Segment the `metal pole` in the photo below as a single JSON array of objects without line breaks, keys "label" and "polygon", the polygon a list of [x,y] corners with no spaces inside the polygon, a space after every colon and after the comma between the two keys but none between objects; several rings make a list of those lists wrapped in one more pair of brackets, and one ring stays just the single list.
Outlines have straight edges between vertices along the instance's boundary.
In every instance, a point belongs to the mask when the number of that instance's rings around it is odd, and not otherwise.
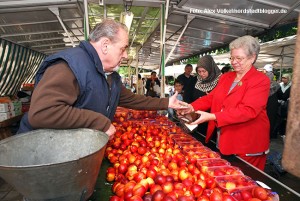
[{"label": "metal pole", "polygon": [[[283,158],[282,162],[285,170],[298,177],[300,177],[300,156],[299,152],[300,148],[300,120],[299,122],[300,116],[300,91],[298,88],[300,84],[300,29],[297,30],[297,35],[295,48],[295,52],[293,70],[292,84],[291,89],[289,106],[287,123],[285,143],[283,153]],[[300,14],[298,17],[298,27],[300,27]]]},{"label": "metal pole", "polygon": [[162,72],[163,70],[163,65],[166,63],[164,62],[165,56],[165,47],[164,28],[165,9],[165,4],[162,4],[161,7],[161,15],[160,32],[160,39],[161,37],[160,44],[160,61],[161,61],[160,65],[159,74],[161,74],[162,77],[161,81],[161,98],[162,96],[163,98],[162,93],[164,87],[163,84],[164,79],[163,76],[164,72]]},{"label": "metal pole", "polygon": [[284,55],[283,57],[284,51],[284,47],[283,47],[280,54],[281,56],[281,61],[280,72],[279,81],[281,82],[282,73],[283,67],[283,63]]},{"label": "metal pole", "polygon": [[161,64],[160,68],[161,72],[161,96],[159,97],[165,97],[165,92],[164,94],[165,88],[165,42],[166,36],[167,20],[168,16],[169,0],[166,1],[166,7],[165,4],[162,4],[161,8],[162,12],[161,19],[161,33],[164,33],[162,34],[161,35]]},{"label": "metal pole", "polygon": [[194,18],[193,16],[190,17],[188,16],[187,22],[185,26],[177,40],[170,52],[165,62],[165,64],[168,62],[174,51],[179,41],[187,28],[189,24]]},{"label": "metal pole", "polygon": [[132,88],[132,84],[131,73],[131,67],[132,66],[128,65],[128,77],[129,83],[128,83],[130,87],[130,90]]},{"label": "metal pole", "polygon": [[55,14],[57,18],[61,25],[68,37],[71,42],[72,46],[75,47],[75,45],[72,38],[71,37],[64,24],[60,17],[59,12],[59,11],[58,7],[49,7],[48,9],[54,14]]},{"label": "metal pole", "polygon": [[107,9],[106,4],[102,5],[104,6],[103,12],[104,10],[103,18],[106,19],[107,17]]},{"label": "metal pole", "polygon": [[164,16],[163,20],[164,18],[164,28],[163,33],[164,43],[165,41],[167,24],[168,13],[169,5],[169,0],[166,0],[166,5],[165,9],[162,10],[165,10]]},{"label": "metal pole", "polygon": [[138,68],[138,61],[139,63],[138,56],[138,47],[136,47],[136,93],[139,94],[140,93],[139,90],[138,73],[139,75]]},{"label": "metal pole", "polygon": [[87,40],[89,33],[89,24],[88,9],[88,5],[87,0],[84,0],[84,12],[85,18],[84,16],[85,27],[84,25],[85,29],[84,29],[85,31],[85,40]]}]

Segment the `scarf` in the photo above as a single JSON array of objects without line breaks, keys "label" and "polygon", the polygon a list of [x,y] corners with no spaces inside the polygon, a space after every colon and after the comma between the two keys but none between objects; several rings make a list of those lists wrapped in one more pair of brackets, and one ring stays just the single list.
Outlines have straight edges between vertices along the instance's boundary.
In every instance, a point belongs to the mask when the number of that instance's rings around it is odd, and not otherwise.
[{"label": "scarf", "polygon": [[206,55],[202,57],[201,57],[197,64],[196,72],[199,67],[204,68],[207,72],[208,70],[208,76],[206,79],[202,79],[200,75],[197,72],[197,81],[195,85],[195,88],[201,91],[205,92],[209,92],[215,88],[218,82],[221,75],[221,71],[220,70],[216,64],[213,59],[210,55]]},{"label": "scarf", "polygon": [[280,85],[282,91],[284,94],[286,90],[291,87],[291,82],[290,82],[286,85],[283,84],[283,82],[281,82]]},{"label": "scarf", "polygon": [[277,92],[280,87],[280,85],[275,81],[274,80],[274,76],[273,72],[266,72],[266,74],[269,78],[271,82],[270,87],[270,91],[269,96],[271,96]]}]

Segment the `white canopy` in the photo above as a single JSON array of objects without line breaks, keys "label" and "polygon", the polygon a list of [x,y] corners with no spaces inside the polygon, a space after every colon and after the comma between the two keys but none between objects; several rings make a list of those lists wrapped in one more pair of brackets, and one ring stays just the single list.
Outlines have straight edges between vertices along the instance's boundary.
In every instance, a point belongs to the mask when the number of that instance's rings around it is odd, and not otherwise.
[{"label": "white canopy", "polygon": [[[255,64],[256,68],[260,68],[264,67],[264,65],[268,64],[272,64],[274,68],[280,69],[282,65],[282,68],[291,68],[293,67],[294,55],[295,49],[296,35],[288,37],[287,37],[271,41],[264,43],[261,44],[261,49],[257,60]],[[225,54],[218,55],[214,55],[213,57],[216,63],[229,63],[229,59],[230,55],[229,53],[225,53]]]}]

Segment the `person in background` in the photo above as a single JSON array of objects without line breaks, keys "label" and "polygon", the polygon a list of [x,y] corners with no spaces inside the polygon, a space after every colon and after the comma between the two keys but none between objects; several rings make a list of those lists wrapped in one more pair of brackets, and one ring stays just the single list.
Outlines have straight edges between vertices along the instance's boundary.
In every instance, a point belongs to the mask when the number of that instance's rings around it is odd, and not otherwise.
[{"label": "person in background", "polygon": [[129,89],[130,87],[130,82],[128,78],[126,77],[125,76],[123,84],[125,87],[125,88]]},{"label": "person in background", "polygon": [[224,66],[221,70],[222,74],[232,71],[231,67],[229,66]]},{"label": "person in background", "polygon": [[267,113],[270,123],[270,138],[273,139],[277,138],[277,125],[276,125],[278,121],[278,113],[277,115],[279,105],[278,102],[278,93],[277,93],[280,87],[278,83],[274,80],[273,67],[271,64],[266,64],[263,69],[265,74],[267,75],[270,80],[271,84],[270,87],[270,91],[267,104]]},{"label": "person in background", "polygon": [[142,80],[143,84],[143,88],[144,94],[142,95],[146,95],[146,87],[145,89],[146,81],[146,80],[143,76]]},{"label": "person in background", "polygon": [[157,73],[154,71],[151,72],[151,77],[148,79],[147,79],[145,88],[147,89],[147,94],[145,95],[153,97],[158,97],[158,95],[155,89],[155,87],[160,87],[160,82],[158,78],[157,77]]},{"label": "person in background", "polygon": [[192,102],[191,97],[190,95],[193,89],[194,85],[195,77],[192,75],[191,74],[193,70],[193,66],[190,64],[186,64],[184,71],[184,73],[179,75],[177,78],[179,81],[180,79],[184,86],[183,90],[184,92],[184,101],[188,103]]},{"label": "person in background", "polygon": [[[210,93],[216,86],[222,74],[219,68],[214,61],[214,60],[210,55],[206,55],[202,57],[198,60],[197,67],[196,66],[197,79],[192,92],[191,95],[192,96],[191,100],[194,101]],[[208,124],[209,123],[205,122],[203,123],[198,125],[197,131],[201,133],[202,134],[206,134]]]},{"label": "person in background", "polygon": [[[253,65],[257,58],[260,48],[258,40],[251,36],[243,36],[232,41],[229,46],[231,55],[230,60],[234,71],[226,73],[222,75],[215,89],[208,94],[187,105],[187,109],[183,108],[177,111],[181,114],[195,112],[201,115],[199,118],[190,124],[199,124],[205,122],[209,122],[206,138],[206,143],[210,140],[215,131],[217,131],[218,139],[217,144],[222,154],[227,155],[234,154],[263,171],[266,161],[266,154],[269,149],[269,121],[267,115],[266,108],[270,87],[270,82],[269,78],[257,70]],[[203,112],[210,109],[211,113]]]},{"label": "person in background", "polygon": [[135,93],[136,95],[137,91],[137,87],[136,83],[133,83],[132,85],[131,92]]},{"label": "person in background", "polygon": [[290,96],[291,84],[291,78],[290,74],[283,74],[281,79],[280,88],[277,93],[279,102],[280,104],[279,109],[279,113],[280,117],[279,118],[279,122],[278,129],[279,135],[283,136],[285,135],[287,119],[288,112],[288,108]]},{"label": "person in background", "polygon": [[126,26],[114,20],[108,19],[96,25],[90,34],[88,41],[82,41],[78,47],[67,49],[50,56],[43,61],[36,74],[35,87],[32,97],[29,112],[24,115],[21,121],[18,133],[21,133],[36,129],[44,128],[55,129],[64,129],[87,128],[99,130],[105,132],[111,139],[116,130],[112,122],[117,106],[125,107],[139,110],[143,109],[148,110],[157,110],[171,108],[175,109],[181,107],[180,102],[177,98],[177,92],[172,97],[163,99],[142,96],[134,94],[122,84],[120,75],[116,72],[123,59],[127,59],[128,35],[128,30]]},{"label": "person in background", "polygon": [[[181,101],[183,100],[183,88],[184,86],[182,81],[177,79],[174,82],[174,92],[171,92],[170,94],[171,96],[175,94],[175,92],[178,92],[177,99]],[[176,113],[175,113],[174,109],[170,108],[168,108],[168,118],[173,121],[175,120]]]},{"label": "person in background", "polygon": [[137,82],[138,86],[137,89],[138,87],[137,94],[142,95],[144,95],[145,94],[144,89],[144,83],[140,74],[138,74],[138,81]]},{"label": "person in background", "polygon": [[206,56],[201,57],[198,62],[196,67],[197,79],[192,92],[192,101],[194,101],[203,96],[206,95],[213,90],[216,86],[222,74],[219,68],[216,64],[213,58],[209,55],[204,55]]}]

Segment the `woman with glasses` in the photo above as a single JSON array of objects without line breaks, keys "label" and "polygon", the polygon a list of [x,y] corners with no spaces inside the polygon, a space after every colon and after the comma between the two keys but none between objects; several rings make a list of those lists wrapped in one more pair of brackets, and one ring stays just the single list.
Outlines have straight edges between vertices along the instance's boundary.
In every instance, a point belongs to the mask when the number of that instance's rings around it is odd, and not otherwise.
[{"label": "woman with glasses", "polygon": [[[210,140],[213,134],[217,133],[218,138],[217,145],[221,153],[225,155],[235,154],[259,169],[264,170],[266,159],[266,154],[269,148],[269,122],[266,111],[266,106],[268,98],[270,86],[270,81],[268,77],[255,69],[254,64],[257,58],[260,48],[259,41],[251,36],[243,36],[231,42],[229,46],[230,50],[230,61],[234,71],[222,75],[215,89],[207,95],[200,98],[188,105],[188,109],[183,109],[178,113],[189,113],[194,111],[201,116],[191,124],[200,124],[204,122],[208,122],[208,126],[206,138],[206,143]],[[210,113],[204,111],[210,109]]]}]

